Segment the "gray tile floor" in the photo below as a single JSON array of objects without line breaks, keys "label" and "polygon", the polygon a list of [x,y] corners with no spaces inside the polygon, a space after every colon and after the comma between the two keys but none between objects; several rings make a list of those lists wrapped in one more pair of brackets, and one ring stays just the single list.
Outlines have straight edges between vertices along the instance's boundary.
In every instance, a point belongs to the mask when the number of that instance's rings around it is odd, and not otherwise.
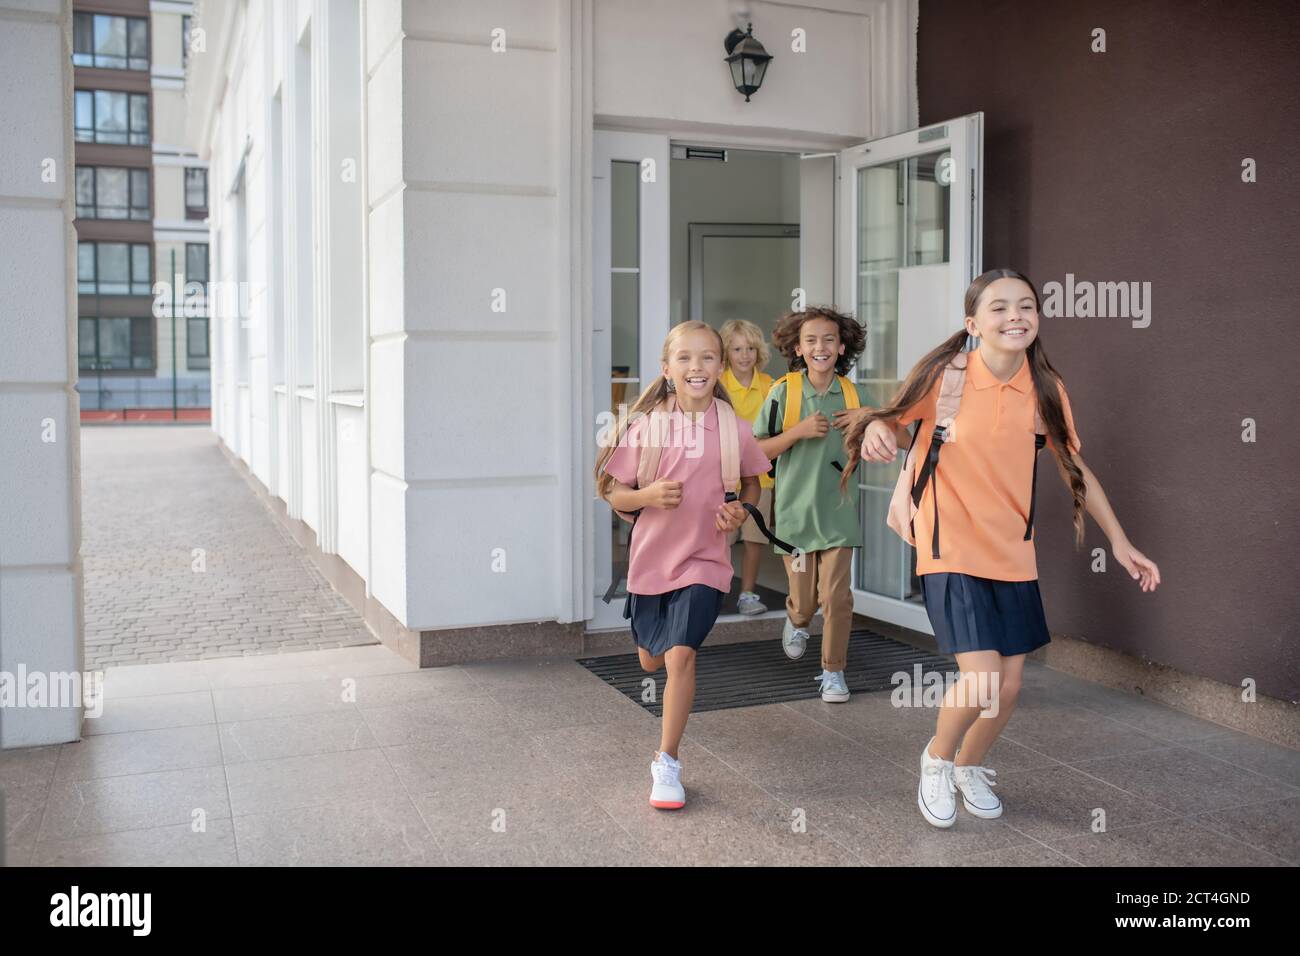
[{"label": "gray tile floor", "polygon": [[[106,673],[104,715],[88,721],[81,743],[0,753],[0,786],[6,798],[6,850],[9,865],[563,864],[1038,865],[1283,865],[1300,863],[1300,754],[1137,698],[1029,664],[1020,708],[990,758],[1007,811],[1000,821],[962,815],[953,829],[939,832],[924,822],[915,807],[916,759],[933,726],[933,710],[892,707],[888,694],[859,694],[843,706],[811,701],[694,715],[682,751],[689,805],[669,814],[648,807],[649,761],[658,736],[658,721],[571,661],[505,661],[419,671],[377,645],[291,654],[118,667]],[[1092,832],[1101,810],[1105,832]]]}]

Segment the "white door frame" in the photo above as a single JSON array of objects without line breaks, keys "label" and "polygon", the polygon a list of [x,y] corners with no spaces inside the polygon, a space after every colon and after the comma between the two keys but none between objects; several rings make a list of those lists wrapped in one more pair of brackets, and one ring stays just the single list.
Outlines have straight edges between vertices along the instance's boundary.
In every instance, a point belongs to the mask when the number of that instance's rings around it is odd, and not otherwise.
[{"label": "white door frame", "polygon": [[[611,288],[612,262],[610,164],[615,161],[635,162],[641,165],[638,250],[639,295],[638,382],[629,389],[632,398],[660,373],[660,354],[670,326],[669,187],[669,142],[668,135],[595,130],[593,135],[592,270],[593,281],[592,344],[592,367],[593,407],[598,414],[609,409],[612,382],[609,370],[612,363]],[[597,498],[591,502],[595,542],[593,560],[594,603],[588,630],[626,629],[622,598],[606,604],[600,599],[609,585],[612,572],[612,546],[608,530],[613,515],[606,502]],[[598,427],[593,421],[582,427]]]},{"label": "white door frame", "polygon": [[[842,308],[859,314],[857,299],[857,170],[947,148],[953,157],[949,229],[949,281],[945,315],[937,316],[933,337],[934,345],[955,326],[962,311],[965,288],[982,270],[982,137],[983,113],[975,113],[919,129],[911,130],[847,148],[840,153],[838,174],[837,299]],[[931,624],[922,605],[854,588],[854,612],[932,635]],[[861,552],[855,555],[852,581],[856,581]]]}]

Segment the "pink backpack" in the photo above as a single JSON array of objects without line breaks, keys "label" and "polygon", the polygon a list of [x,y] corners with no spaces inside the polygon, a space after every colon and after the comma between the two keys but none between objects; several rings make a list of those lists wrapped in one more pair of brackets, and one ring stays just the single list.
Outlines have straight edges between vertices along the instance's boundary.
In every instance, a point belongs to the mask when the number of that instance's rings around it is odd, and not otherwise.
[{"label": "pink backpack", "polygon": [[[888,509],[887,525],[905,541],[915,547],[913,522],[926,485],[937,472],[939,453],[944,443],[955,440],[955,420],[959,412],[969,353],[959,352],[944,369],[936,402],[935,425],[928,453],[918,475],[913,481],[915,439],[923,425],[918,419],[912,442],[904,459]],[[1046,431],[1039,411],[1035,408],[1035,452],[1033,476],[1031,480],[1031,500],[1024,540],[1031,539],[1036,501],[1037,452],[1046,444]],[[936,491],[932,498],[934,506],[932,545],[932,558],[940,559],[936,478]]]}]

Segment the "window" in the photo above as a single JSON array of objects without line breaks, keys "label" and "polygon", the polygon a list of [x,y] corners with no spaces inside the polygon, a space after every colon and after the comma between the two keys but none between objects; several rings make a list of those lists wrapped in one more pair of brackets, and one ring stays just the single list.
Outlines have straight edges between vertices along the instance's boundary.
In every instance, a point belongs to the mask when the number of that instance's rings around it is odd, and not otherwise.
[{"label": "window", "polygon": [[192,317],[187,319],[187,367],[191,369],[208,369],[210,365],[208,336],[209,332],[209,320],[205,317]]},{"label": "window", "polygon": [[149,94],[98,90],[76,90],[75,95],[74,126],[76,141],[116,145],[150,145],[149,119]]},{"label": "window", "polygon": [[78,243],[78,292],[85,294],[118,295],[150,295],[152,287],[152,264],[151,247],[147,244],[116,242],[102,242],[84,241]]},{"label": "window", "polygon": [[205,284],[209,281],[208,254],[209,250],[208,244],[186,243],[185,250],[186,255],[185,268],[186,282],[199,282]]},{"label": "window", "polygon": [[74,66],[114,69],[149,70],[149,46],[148,19],[85,13],[73,13]]},{"label": "window", "polygon": [[79,322],[78,351],[80,368],[84,370],[150,369],[154,368],[153,349],[153,320],[149,318],[125,317],[80,317]]},{"label": "window", "polygon": [[182,15],[182,67],[187,66],[190,44],[190,34],[192,17],[188,15]]},{"label": "window", "polygon": [[207,170],[203,168],[185,168],[185,202],[187,212],[206,214],[207,208]]},{"label": "window", "polygon": [[76,215],[81,218],[150,220],[149,184],[149,169],[77,166],[76,171]]}]

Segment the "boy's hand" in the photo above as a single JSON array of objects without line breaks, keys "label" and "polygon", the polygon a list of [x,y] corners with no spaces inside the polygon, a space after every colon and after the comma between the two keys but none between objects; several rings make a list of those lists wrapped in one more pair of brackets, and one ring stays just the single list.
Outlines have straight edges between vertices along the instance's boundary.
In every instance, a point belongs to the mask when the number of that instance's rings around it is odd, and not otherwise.
[{"label": "boy's hand", "polygon": [[830,426],[829,421],[823,413],[817,411],[815,414],[800,421],[792,430],[800,440],[824,437],[828,433]]},{"label": "boy's hand", "polygon": [[869,424],[864,434],[861,454],[862,460],[877,462],[891,462],[895,460],[898,448],[895,434],[892,428],[883,421],[877,420]]},{"label": "boy's hand", "polygon": [[723,502],[717,510],[715,525],[719,532],[729,533],[740,527],[747,515],[742,503],[739,501]]},{"label": "boy's hand", "polygon": [[1129,572],[1130,576],[1139,582],[1140,588],[1143,592],[1154,591],[1161,581],[1158,566],[1126,541],[1111,547],[1117,561]]},{"label": "boy's hand", "polygon": [[644,490],[645,504],[652,507],[668,510],[674,509],[680,505],[682,498],[682,482],[660,479],[653,483]]},{"label": "boy's hand", "polygon": [[864,418],[871,413],[871,408],[860,407],[852,410],[844,409],[835,411],[833,415],[833,427],[840,430],[845,430]]}]

